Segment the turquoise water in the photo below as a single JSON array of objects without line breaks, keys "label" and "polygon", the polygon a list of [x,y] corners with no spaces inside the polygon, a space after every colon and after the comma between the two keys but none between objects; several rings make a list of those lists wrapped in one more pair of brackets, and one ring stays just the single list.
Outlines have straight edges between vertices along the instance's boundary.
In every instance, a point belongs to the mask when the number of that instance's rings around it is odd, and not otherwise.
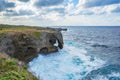
[{"label": "turquoise water", "polygon": [[78,28],[79,27],[75,28],[71,27],[73,28],[69,28],[67,32],[63,32],[64,40],[64,48],[58,52],[47,55],[43,55],[39,54],[39,56],[29,63],[29,68],[28,70],[41,80],[120,80],[120,62],[119,64],[120,58],[120,35],[120,28]]}]

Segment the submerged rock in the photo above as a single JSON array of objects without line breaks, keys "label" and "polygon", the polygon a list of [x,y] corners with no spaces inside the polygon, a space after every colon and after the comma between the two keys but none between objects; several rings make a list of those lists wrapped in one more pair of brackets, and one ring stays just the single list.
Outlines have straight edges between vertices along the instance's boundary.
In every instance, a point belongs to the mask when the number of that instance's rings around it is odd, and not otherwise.
[{"label": "submerged rock", "polygon": [[[29,62],[30,61],[38,55],[38,53],[43,53],[47,54],[49,53],[58,51],[58,48],[62,49],[63,47],[63,38],[61,32],[55,29],[42,29],[36,28],[38,29],[30,28],[31,29],[27,28],[29,29],[16,30],[12,29],[8,29],[8,31],[2,29],[2,36],[0,36],[0,52],[6,53],[12,57],[19,58],[17,59],[21,60],[25,62]],[[57,43],[58,41],[58,46],[53,46]]]}]

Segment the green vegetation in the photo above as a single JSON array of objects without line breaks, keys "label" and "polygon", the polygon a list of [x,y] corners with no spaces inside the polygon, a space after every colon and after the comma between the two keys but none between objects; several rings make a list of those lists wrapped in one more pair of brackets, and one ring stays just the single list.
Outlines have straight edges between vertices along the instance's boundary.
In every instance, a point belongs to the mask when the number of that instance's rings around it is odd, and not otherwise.
[{"label": "green vegetation", "polygon": [[19,63],[19,61],[13,58],[12,59],[6,55],[2,53],[0,53],[0,80],[38,80],[38,79],[34,77],[31,73],[27,71],[27,66],[23,65],[25,66],[17,64]]},{"label": "green vegetation", "polygon": [[55,31],[53,29],[41,28],[43,27],[30,26],[18,25],[20,26],[16,25],[4,25],[0,24],[0,34],[5,33],[10,33],[17,32],[21,32],[27,34],[34,34],[36,38],[37,37],[40,36],[40,32],[50,32],[50,33]]},{"label": "green vegetation", "polygon": [[36,38],[40,37],[40,32],[34,32],[34,37]]}]

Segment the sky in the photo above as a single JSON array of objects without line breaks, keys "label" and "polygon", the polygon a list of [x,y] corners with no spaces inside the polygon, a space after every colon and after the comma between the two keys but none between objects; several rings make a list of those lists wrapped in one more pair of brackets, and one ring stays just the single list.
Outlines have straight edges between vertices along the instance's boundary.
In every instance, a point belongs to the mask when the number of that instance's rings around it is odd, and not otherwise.
[{"label": "sky", "polygon": [[120,26],[120,0],[0,0],[0,24],[5,24],[20,25],[45,26]]}]

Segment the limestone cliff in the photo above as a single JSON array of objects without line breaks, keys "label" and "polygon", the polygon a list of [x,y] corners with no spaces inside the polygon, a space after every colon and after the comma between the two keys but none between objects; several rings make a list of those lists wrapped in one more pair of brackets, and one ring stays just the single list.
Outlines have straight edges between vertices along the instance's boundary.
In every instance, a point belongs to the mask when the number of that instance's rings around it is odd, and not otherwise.
[{"label": "limestone cliff", "polygon": [[[48,54],[49,53],[58,51],[58,48],[62,49],[63,47],[63,38],[61,32],[61,31],[55,29],[37,28],[38,27],[34,28],[33,27],[31,28],[23,28],[15,27],[13,28],[1,28],[0,31],[0,52],[5,53],[6,53],[12,57],[16,58],[25,62],[29,62],[30,61],[34,58],[40,53]],[[57,42],[58,44],[58,46],[54,46]]]}]

